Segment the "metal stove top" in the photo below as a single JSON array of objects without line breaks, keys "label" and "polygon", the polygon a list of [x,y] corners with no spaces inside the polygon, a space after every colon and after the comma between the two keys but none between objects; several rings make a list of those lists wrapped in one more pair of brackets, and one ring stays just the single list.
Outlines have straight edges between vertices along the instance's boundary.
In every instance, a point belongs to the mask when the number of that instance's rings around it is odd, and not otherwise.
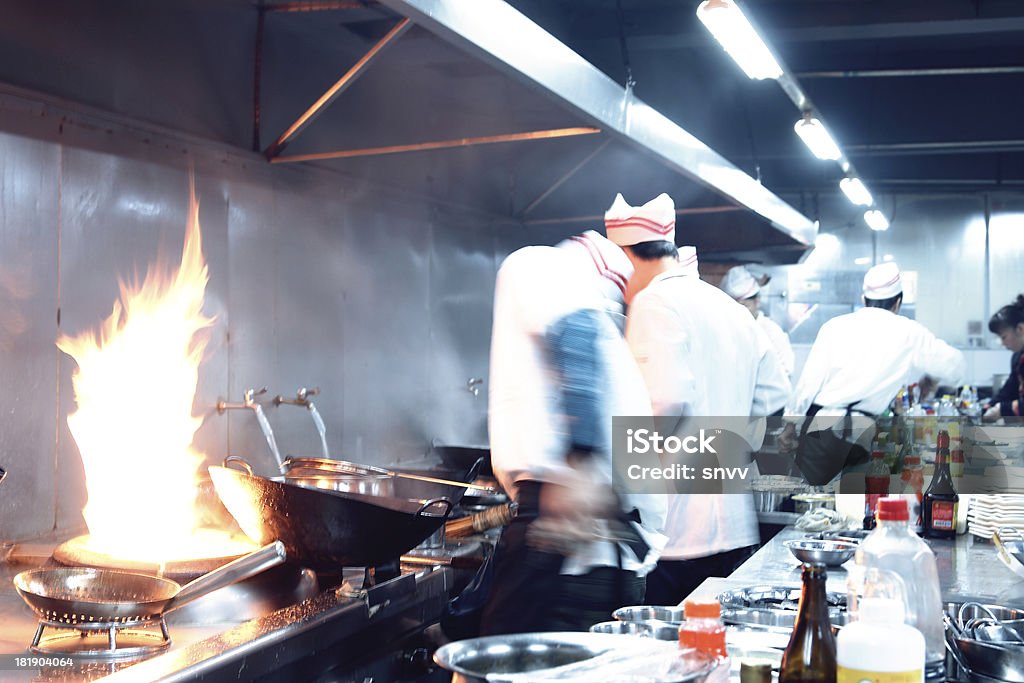
[{"label": "metal stove top", "polygon": [[445,606],[453,570],[439,566],[404,568],[400,576],[364,589],[360,570],[345,571],[340,587],[321,588],[311,571],[286,566],[278,569],[286,573],[270,577],[276,589],[268,592],[260,577],[210,594],[166,617],[172,643],[164,652],[138,662],[33,654],[28,650],[39,621],[13,588],[12,579],[18,572],[45,564],[45,556],[38,552],[24,561],[0,562],[0,681],[139,681],[250,680],[315,681],[337,671],[359,666],[369,656],[422,630],[439,619]]}]

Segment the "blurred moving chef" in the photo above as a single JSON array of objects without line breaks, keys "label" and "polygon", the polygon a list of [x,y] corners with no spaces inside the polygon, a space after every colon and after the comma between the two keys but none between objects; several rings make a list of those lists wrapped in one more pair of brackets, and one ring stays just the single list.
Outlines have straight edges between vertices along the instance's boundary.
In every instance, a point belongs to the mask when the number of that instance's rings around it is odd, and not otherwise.
[{"label": "blurred moving chef", "polygon": [[760,300],[761,286],[744,265],[732,267],[725,275],[720,286],[731,297],[746,308],[754,317],[759,327],[765,332],[777,354],[780,362],[788,377],[792,377],[795,366],[795,355],[788,336],[778,324],[760,310]]},{"label": "blurred moving chef", "polygon": [[503,487],[519,504],[518,515],[503,533],[496,551],[492,594],[483,612],[481,630],[485,634],[554,630],[585,630],[595,623],[610,619],[613,610],[642,600],[646,575],[654,566],[666,539],[662,534],[667,502],[664,495],[614,496],[611,487],[611,415],[650,415],[650,403],[641,374],[609,311],[621,313],[624,293],[632,268],[623,251],[593,230],[560,242],[557,246],[527,246],[506,257],[497,274],[490,363],[489,428],[493,470]]},{"label": "blurred moving chef", "polygon": [[[679,417],[698,416],[707,418],[765,416],[782,408],[792,388],[771,344],[749,313],[718,288],[699,279],[696,248],[687,245],[678,250],[675,244],[675,205],[666,193],[635,208],[618,195],[604,218],[609,239],[622,246],[635,270],[625,293],[629,310],[625,335],[646,382],[655,416]],[[750,494],[670,494],[666,532],[670,538],[658,566],[648,577],[646,604],[677,604],[708,576],[727,576],[752,553],[760,541],[756,514]]]},{"label": "blurred moving chef", "polygon": [[[898,315],[903,299],[901,272],[895,263],[887,262],[873,267],[865,274],[862,287],[864,308],[829,320],[821,328],[812,347],[791,400],[786,409],[786,415],[827,418],[842,416],[862,416],[871,418],[881,413],[895,397],[900,386],[919,377],[925,395],[941,381],[955,385],[965,372],[965,359],[962,353],[937,337],[917,321]],[[845,463],[833,460],[824,463],[814,452],[804,457],[798,448],[797,463],[812,485],[825,483],[841,470]],[[852,459],[867,458],[867,452],[861,450],[874,433],[853,433],[848,430],[843,439],[850,444],[861,443],[848,454]],[[834,432],[841,420],[805,420],[801,431],[815,433]],[[793,448],[794,429],[791,422],[780,440],[780,447]]]}]

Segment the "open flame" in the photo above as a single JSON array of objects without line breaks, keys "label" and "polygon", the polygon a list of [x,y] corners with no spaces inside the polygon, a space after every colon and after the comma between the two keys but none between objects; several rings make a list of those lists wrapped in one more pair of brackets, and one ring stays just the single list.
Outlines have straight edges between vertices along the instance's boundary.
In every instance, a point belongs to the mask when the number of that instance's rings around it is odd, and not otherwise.
[{"label": "open flame", "polygon": [[[205,457],[190,446],[203,418],[192,415],[200,364],[208,338],[200,333],[215,322],[202,311],[209,270],[203,258],[197,199],[191,190],[189,215],[180,268],[174,273],[168,264],[151,264],[142,283],[119,280],[120,297],[99,329],[86,331],[74,337],[62,336],[57,341],[58,348],[74,358],[78,366],[72,377],[77,410],[68,417],[68,424],[83,459],[88,495],[83,514],[89,528],[91,548],[117,557],[157,562],[173,559],[228,556],[248,551],[251,545],[233,551],[229,536],[199,529],[202,515],[197,505],[198,470]],[[150,504],[140,508],[133,504],[141,500]]]}]

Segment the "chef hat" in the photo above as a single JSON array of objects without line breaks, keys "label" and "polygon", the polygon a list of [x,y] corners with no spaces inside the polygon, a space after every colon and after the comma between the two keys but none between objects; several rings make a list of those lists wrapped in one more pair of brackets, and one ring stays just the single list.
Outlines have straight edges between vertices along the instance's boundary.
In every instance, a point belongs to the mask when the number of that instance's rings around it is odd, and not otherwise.
[{"label": "chef hat", "polygon": [[749,299],[759,294],[760,287],[755,279],[745,267],[741,265],[732,268],[727,272],[721,283],[721,288],[734,299],[738,301]]},{"label": "chef hat", "polygon": [[593,266],[601,284],[602,292],[608,298],[621,303],[629,280],[633,273],[633,266],[622,249],[595,231],[589,230],[579,235],[575,235],[559,243],[558,247],[573,250],[587,260]]},{"label": "chef hat", "polygon": [[882,300],[894,297],[902,292],[902,285],[899,267],[894,262],[886,262],[873,267],[865,274],[863,284],[863,296],[868,299]]},{"label": "chef hat", "polygon": [[605,223],[608,239],[620,246],[629,246],[644,242],[665,240],[674,243],[675,239],[675,204],[668,194],[663,193],[638,208],[631,206],[626,202],[621,194],[617,195],[612,205],[605,213]]},{"label": "chef hat", "polygon": [[698,261],[696,247],[692,246],[683,246],[678,248],[679,267],[688,274],[698,275]]}]

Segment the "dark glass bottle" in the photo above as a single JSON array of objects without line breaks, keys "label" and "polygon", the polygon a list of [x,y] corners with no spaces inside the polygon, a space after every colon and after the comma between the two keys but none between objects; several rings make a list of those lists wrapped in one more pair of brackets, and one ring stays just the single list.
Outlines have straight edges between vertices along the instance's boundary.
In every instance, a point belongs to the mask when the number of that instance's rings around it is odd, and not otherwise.
[{"label": "dark glass bottle", "polygon": [[924,535],[933,538],[956,538],[956,520],[959,497],[955,489],[950,472],[950,464],[949,435],[947,431],[940,431],[937,438],[935,472],[931,482],[924,495],[922,505]]},{"label": "dark glass bottle", "polygon": [[836,655],[836,644],[829,619],[826,589],[826,571],[824,565],[804,563],[802,571],[803,583],[798,613],[792,634],[783,656],[779,676],[779,683],[835,683],[837,674]]}]

